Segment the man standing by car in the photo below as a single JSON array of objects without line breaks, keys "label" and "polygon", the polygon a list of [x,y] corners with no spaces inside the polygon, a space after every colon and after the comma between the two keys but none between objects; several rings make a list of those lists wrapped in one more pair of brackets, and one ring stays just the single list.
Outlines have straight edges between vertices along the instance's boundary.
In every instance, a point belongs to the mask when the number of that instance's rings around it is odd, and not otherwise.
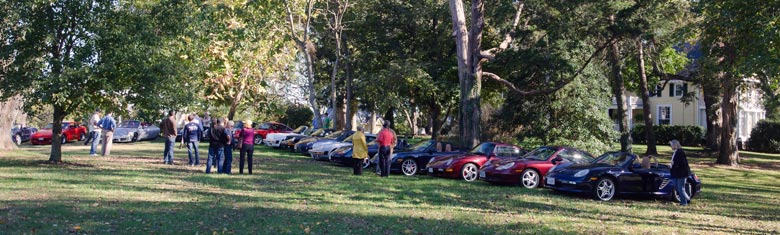
[{"label": "man standing by car", "polygon": [[679,141],[677,140],[671,140],[669,143],[673,153],[671,160],[671,165],[670,174],[674,188],[678,195],[681,206],[686,206],[690,198],[685,189],[685,184],[687,179],[690,174],[690,168],[685,154]]},{"label": "man standing by car", "polygon": [[168,114],[168,118],[163,120],[160,126],[160,129],[165,139],[165,144],[163,156],[164,156],[164,164],[173,165],[174,153],[174,145],[176,141],[177,130],[173,109]]},{"label": "man standing by car", "polygon": [[116,127],[116,122],[113,117],[113,112],[108,112],[104,118],[99,121],[98,125],[102,130],[102,156],[109,156],[112,145],[113,139],[113,134]]},{"label": "man standing by car", "polygon": [[98,125],[101,119],[100,116],[100,110],[96,109],[89,121],[88,127],[90,132],[88,138],[85,142],[85,145],[89,144],[91,141],[90,156],[97,156],[97,149],[100,142],[101,129]]},{"label": "man standing by car", "polygon": [[188,123],[183,127],[182,140],[182,144],[186,143],[187,147],[189,161],[188,162],[189,166],[194,166],[199,165],[199,155],[198,146],[200,139],[202,135],[202,128],[199,123],[195,123],[194,115],[188,115]]},{"label": "man standing by car", "polygon": [[208,159],[206,167],[206,174],[211,173],[212,164],[216,162],[217,173],[222,173],[223,168],[224,154],[224,146],[230,143],[229,134],[226,129],[223,125],[223,119],[215,119],[212,128],[208,131],[209,139],[209,150]]},{"label": "man standing by car", "polygon": [[363,168],[363,164],[366,159],[368,155],[367,145],[365,136],[363,132],[363,126],[357,126],[357,132],[353,135],[352,139],[353,145],[353,175],[361,175]]},{"label": "man standing by car", "polygon": [[379,146],[379,157],[380,177],[388,177],[390,169],[390,159],[391,151],[395,144],[396,138],[394,132],[390,127],[390,121],[386,120],[383,123],[383,127],[380,131],[376,140]]}]

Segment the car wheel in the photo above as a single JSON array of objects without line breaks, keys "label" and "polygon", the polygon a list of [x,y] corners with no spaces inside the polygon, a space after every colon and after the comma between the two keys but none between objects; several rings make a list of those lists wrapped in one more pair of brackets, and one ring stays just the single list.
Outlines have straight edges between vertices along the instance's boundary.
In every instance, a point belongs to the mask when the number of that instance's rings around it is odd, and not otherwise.
[{"label": "car wheel", "polygon": [[13,142],[17,145],[21,145],[22,143],[22,138],[20,134],[18,134],[14,136]]},{"label": "car wheel", "polygon": [[468,182],[472,182],[478,178],[478,168],[475,164],[471,163],[467,163],[462,167],[461,172],[462,179]]},{"label": "car wheel", "polygon": [[408,176],[412,176],[416,174],[418,170],[418,165],[414,159],[405,159],[402,163],[401,169],[402,169],[403,174]]},{"label": "car wheel", "polygon": [[362,164],[362,168],[365,169],[369,168],[371,164],[371,161],[368,159],[364,159]]},{"label": "car wheel", "polygon": [[133,143],[138,141],[138,134],[136,134],[138,133],[134,134],[132,138],[131,137],[131,142]]},{"label": "car wheel", "polygon": [[254,137],[254,143],[255,145],[259,145],[263,143],[263,139],[262,136],[257,135],[255,136]]},{"label": "car wheel", "polygon": [[[689,200],[691,199],[692,188],[692,184],[690,183],[688,179],[686,179],[685,182],[684,190],[685,190],[687,197],[686,199]],[[676,186],[673,186],[673,192],[672,199],[676,202],[680,202],[680,199],[679,195],[676,190],[675,191]]]},{"label": "car wheel", "polygon": [[538,172],[536,170],[530,169],[525,169],[522,173],[522,185],[526,188],[532,189],[533,188],[537,188],[539,185],[540,180],[540,176]]},{"label": "car wheel", "polygon": [[81,133],[79,137],[79,140],[77,141],[84,141],[86,139],[86,135],[83,133]]},{"label": "car wheel", "polygon": [[67,136],[63,134],[61,137],[61,144],[66,144],[68,141]]},{"label": "car wheel", "polygon": [[614,197],[616,189],[616,186],[614,182],[611,178],[602,178],[597,181],[596,186],[593,190],[594,198],[597,200],[604,201],[608,201],[612,199]]}]

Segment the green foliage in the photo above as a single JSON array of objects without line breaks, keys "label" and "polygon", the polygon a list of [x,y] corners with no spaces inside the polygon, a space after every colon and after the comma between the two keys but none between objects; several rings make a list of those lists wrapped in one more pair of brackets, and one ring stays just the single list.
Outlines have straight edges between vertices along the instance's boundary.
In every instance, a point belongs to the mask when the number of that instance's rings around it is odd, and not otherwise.
[{"label": "green foliage", "polygon": [[769,153],[780,153],[780,120],[763,120],[758,122],[758,123],[751,132],[751,136],[748,142],[748,149],[752,151],[762,152]]},{"label": "green foliage", "polygon": [[[653,125],[657,143],[662,144],[668,143],[670,141],[675,139],[680,141],[681,145],[688,146],[700,146],[703,141],[705,131],[702,127],[693,125],[688,126],[680,125]],[[631,134],[634,143],[646,143],[646,135],[644,131],[645,129],[644,125],[635,125]]]},{"label": "green foliage", "polygon": [[313,114],[309,108],[303,106],[297,105],[288,105],[285,111],[284,116],[278,121],[285,124],[292,128],[296,128],[299,126],[311,126],[311,122],[313,117]]}]

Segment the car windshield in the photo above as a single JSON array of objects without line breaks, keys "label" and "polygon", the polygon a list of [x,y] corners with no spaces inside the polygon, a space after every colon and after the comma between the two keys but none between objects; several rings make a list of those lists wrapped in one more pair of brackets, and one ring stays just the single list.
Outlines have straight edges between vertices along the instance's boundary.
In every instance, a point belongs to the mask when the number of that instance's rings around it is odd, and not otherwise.
[{"label": "car windshield", "polygon": [[423,151],[429,148],[435,141],[422,141],[410,147],[409,148],[410,151],[418,152]]},{"label": "car windshield", "polygon": [[119,128],[138,128],[140,126],[140,122],[136,121],[123,121],[125,122],[120,123]]},{"label": "car windshield", "polygon": [[332,133],[329,135],[325,136],[325,138],[334,139],[338,138],[340,135],[341,137],[342,131],[337,131],[333,133]]},{"label": "car windshield", "polygon": [[606,153],[602,155],[595,159],[592,163],[595,164],[604,164],[614,166],[622,165],[624,163],[629,159],[626,155],[626,154],[614,152],[609,152],[611,153]]},{"label": "car windshield", "polygon": [[538,148],[527,154],[523,157],[526,158],[536,160],[542,160],[542,161],[546,160],[551,156],[558,150],[554,148],[544,147],[540,147],[542,148]]},{"label": "car windshield", "polygon": [[[53,123],[50,123],[46,125],[43,129],[53,129]],[[63,129],[67,128],[70,124],[71,123],[63,122],[62,125],[62,129]]]},{"label": "car windshield", "polygon": [[256,129],[270,129],[270,124],[268,123],[263,123],[259,125]]},{"label": "car windshield", "polygon": [[308,127],[304,126],[299,126],[299,127],[292,131],[292,132],[297,133],[301,133]]},{"label": "car windshield", "polygon": [[481,143],[481,144],[473,148],[470,152],[471,154],[482,155],[486,156],[490,154],[493,150],[495,146],[495,144],[489,143]]},{"label": "car windshield", "polygon": [[350,135],[348,138],[347,138],[342,141],[342,142],[347,143],[352,143],[352,140],[355,134]]},{"label": "car windshield", "polygon": [[317,136],[321,135],[324,131],[323,129],[318,129],[316,130],[309,135],[311,136]]},{"label": "car windshield", "polygon": [[343,132],[345,133],[341,133],[341,135],[337,137],[337,140],[342,141],[348,138],[349,137],[350,137],[355,133],[353,132]]}]

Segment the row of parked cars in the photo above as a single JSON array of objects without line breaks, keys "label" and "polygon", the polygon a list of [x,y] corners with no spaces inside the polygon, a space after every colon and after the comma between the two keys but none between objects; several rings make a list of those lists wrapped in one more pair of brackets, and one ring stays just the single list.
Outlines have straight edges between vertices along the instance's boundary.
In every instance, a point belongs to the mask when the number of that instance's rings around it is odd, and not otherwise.
[{"label": "row of parked cars", "polygon": [[[451,143],[432,140],[426,140],[410,146],[403,142],[395,148],[391,157],[391,172],[411,176],[422,174],[437,177],[457,179],[469,182],[480,180],[495,184],[509,184],[518,185],[528,188],[548,188],[558,191],[590,194],[597,200],[608,201],[619,195],[646,195],[663,197],[673,200],[679,200],[671,183],[670,167],[655,160],[654,164],[641,164],[643,159],[632,153],[620,152],[608,152],[596,157],[585,151],[576,148],[563,146],[544,146],[528,151],[516,145],[496,142],[484,142],[469,150],[454,149]],[[287,149],[293,152],[300,153],[315,160],[339,163],[351,163],[352,151],[351,136],[355,131],[338,131],[321,129],[307,134],[293,132],[269,135],[265,142],[268,146]],[[364,168],[368,168],[378,162],[378,147],[373,134],[366,134],[371,160],[364,163]],[[701,191],[701,181],[693,171],[687,179],[685,189],[691,198]]]},{"label": "row of parked cars", "polygon": [[[117,127],[114,132],[113,142],[133,142],[147,140],[155,140],[160,134],[160,130],[157,126],[135,120],[121,122]],[[19,145],[28,141],[33,145],[47,145],[52,143],[53,135],[53,123],[49,123],[43,128],[39,130],[32,127],[17,127],[12,129],[12,138],[15,143]],[[63,121],[61,131],[57,135],[61,136],[60,140],[62,144],[77,141],[84,141],[89,133],[87,127],[75,121]]]}]

